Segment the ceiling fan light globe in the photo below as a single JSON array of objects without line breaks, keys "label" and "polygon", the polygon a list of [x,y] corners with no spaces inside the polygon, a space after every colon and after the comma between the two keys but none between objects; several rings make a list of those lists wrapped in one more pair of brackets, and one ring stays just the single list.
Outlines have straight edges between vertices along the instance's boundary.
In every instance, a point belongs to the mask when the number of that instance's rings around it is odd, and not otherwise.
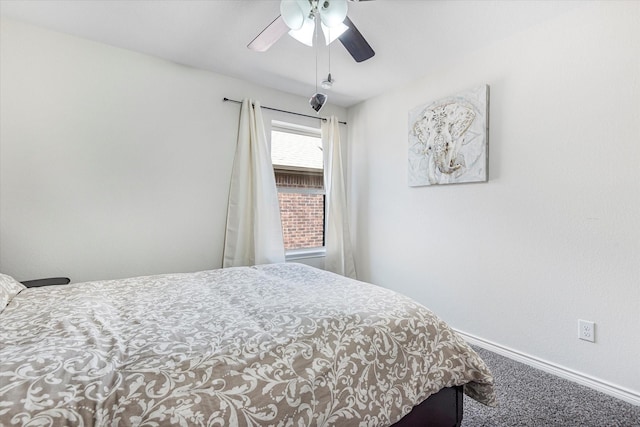
[{"label": "ceiling fan light globe", "polygon": [[311,2],[308,0],[294,0],[297,2],[300,9],[305,17],[311,17],[311,13],[312,7]]},{"label": "ceiling fan light globe", "polygon": [[298,30],[302,28],[306,17],[303,11],[300,6],[296,0],[282,0],[280,4],[280,12],[283,19],[288,27],[292,30]]},{"label": "ceiling fan light globe", "polygon": [[340,25],[345,20],[348,10],[347,0],[327,0],[319,2],[318,8],[321,20],[324,25],[331,28]]},{"label": "ceiling fan light globe", "polygon": [[315,26],[314,20],[306,18],[303,25],[299,30],[293,30],[289,31],[289,35],[300,42],[308,46],[313,46],[313,42]]},{"label": "ceiling fan light globe", "polygon": [[340,37],[343,33],[349,29],[349,27],[343,23],[341,23],[336,26],[329,28],[325,24],[321,22],[321,26],[326,44],[328,45]]}]

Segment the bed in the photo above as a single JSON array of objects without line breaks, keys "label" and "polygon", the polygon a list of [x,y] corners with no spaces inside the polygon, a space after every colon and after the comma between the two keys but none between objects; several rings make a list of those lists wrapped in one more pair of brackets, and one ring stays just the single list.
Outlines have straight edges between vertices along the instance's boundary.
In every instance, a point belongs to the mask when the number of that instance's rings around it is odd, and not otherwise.
[{"label": "bed", "polygon": [[477,354],[439,318],[417,302],[388,289],[349,279],[301,264],[287,263],[41,287],[26,289],[7,275],[0,275],[0,425],[45,426],[69,425],[88,426],[161,425],[252,426],[372,426],[441,425],[437,417],[453,415],[460,424],[462,392],[486,405],[495,405],[492,374]]}]

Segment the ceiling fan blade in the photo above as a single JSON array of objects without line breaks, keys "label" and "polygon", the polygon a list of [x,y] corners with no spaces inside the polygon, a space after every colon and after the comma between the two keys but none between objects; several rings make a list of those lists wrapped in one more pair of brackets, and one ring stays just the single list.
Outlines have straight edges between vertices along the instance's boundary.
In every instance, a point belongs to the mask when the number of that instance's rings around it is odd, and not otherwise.
[{"label": "ceiling fan blade", "polygon": [[272,22],[246,46],[253,51],[263,52],[267,50],[285,34],[290,30],[284,21],[281,15],[277,15],[279,16]]},{"label": "ceiling fan blade", "polygon": [[344,23],[350,28],[342,34],[339,39],[348,52],[349,52],[356,62],[362,62],[376,55],[374,51],[350,19],[346,16]]}]

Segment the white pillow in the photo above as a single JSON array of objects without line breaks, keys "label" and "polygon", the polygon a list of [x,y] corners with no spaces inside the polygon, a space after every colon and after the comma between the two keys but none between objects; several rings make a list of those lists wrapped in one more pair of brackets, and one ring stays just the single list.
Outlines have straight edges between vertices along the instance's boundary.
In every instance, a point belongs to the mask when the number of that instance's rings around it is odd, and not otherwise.
[{"label": "white pillow", "polygon": [[12,299],[21,291],[26,288],[24,285],[14,279],[10,276],[6,275],[0,273],[0,312],[2,312]]}]

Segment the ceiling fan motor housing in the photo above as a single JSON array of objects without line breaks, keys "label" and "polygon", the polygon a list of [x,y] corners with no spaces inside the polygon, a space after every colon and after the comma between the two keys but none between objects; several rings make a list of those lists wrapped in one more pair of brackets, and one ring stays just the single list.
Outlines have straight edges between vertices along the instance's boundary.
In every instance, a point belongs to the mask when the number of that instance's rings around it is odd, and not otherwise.
[{"label": "ceiling fan motor housing", "polygon": [[[369,59],[375,55],[374,51],[347,15],[347,0],[281,0],[280,7],[281,14],[249,43],[248,47],[253,50],[263,52],[269,49],[274,43],[288,32],[295,38],[305,44],[312,46],[312,41],[303,41],[292,34],[296,32],[306,33],[306,27],[315,28],[315,9],[325,27],[329,27],[335,24],[338,29],[333,31],[328,41],[332,41],[334,37],[338,39],[356,62],[361,62]],[[319,1],[323,1],[318,10]],[[325,35],[325,40],[329,38]]]}]

